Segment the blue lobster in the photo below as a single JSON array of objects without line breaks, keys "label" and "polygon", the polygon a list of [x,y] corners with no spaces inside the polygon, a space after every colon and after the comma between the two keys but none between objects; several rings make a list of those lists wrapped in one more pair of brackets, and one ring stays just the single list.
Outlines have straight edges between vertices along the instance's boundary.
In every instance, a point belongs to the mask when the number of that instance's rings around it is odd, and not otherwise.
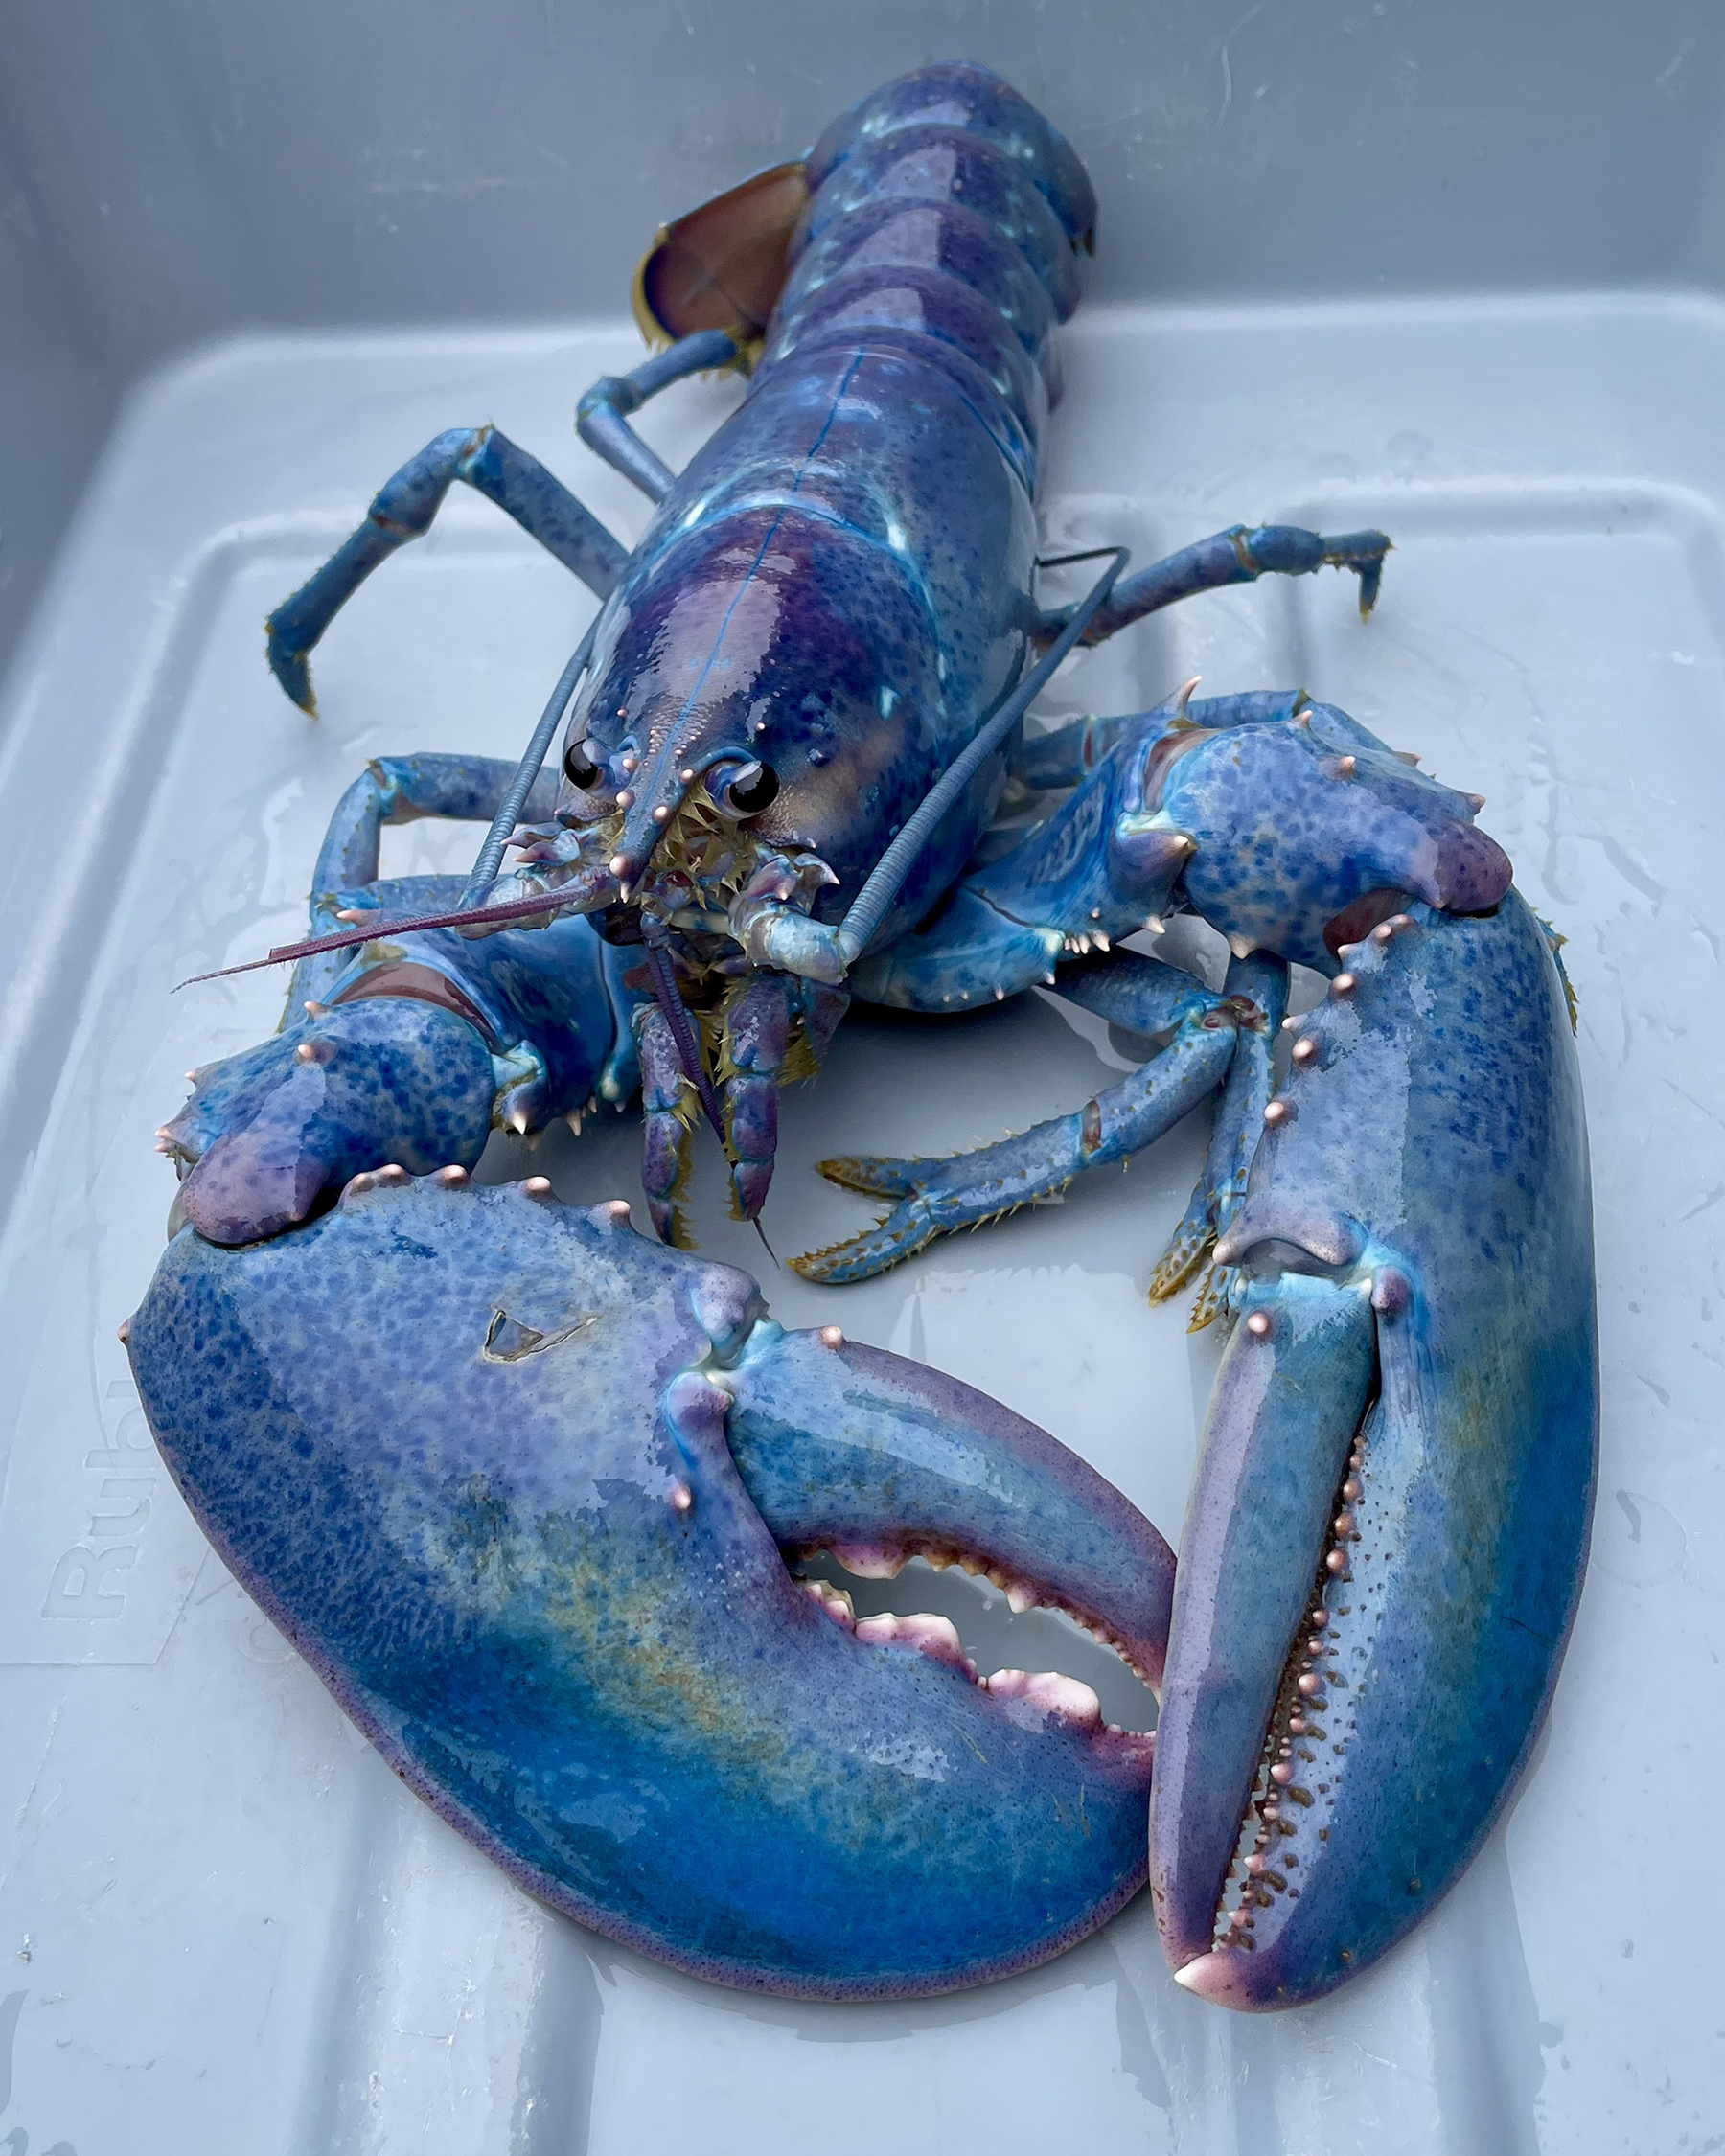
[{"label": "blue lobster", "polygon": [[[1063,655],[1195,590],[1330,564],[1354,570],[1369,611],[1388,539],[1239,526],[1054,609],[1035,598],[1037,462],[1094,197],[1070,147],[998,77],[961,64],[908,75],[853,106],[809,152],[663,231],[637,282],[637,309],[671,348],[582,400],[582,436],[659,504],[632,555],[528,455],[490,428],[441,436],[381,491],[360,531],[269,622],[271,665],[309,710],[308,654],[343,601],[464,480],[506,509],[605,599],[520,767],[460,757],[384,759],[349,791],[319,860],[311,923],[277,1037],[204,1071],[160,1141],[181,1168],[182,1228],[128,1332],[141,1392],[164,1453],[210,1537],[407,1780],[533,1891],[602,1930],[720,1981],[838,1998],[938,1990],[1032,1964],[1107,1918],[1147,1876],[1178,1980],[1225,2005],[1277,2007],[1320,1996],[1382,1955],[1455,1880],[1509,1795],[1538,1728],[1575,1610],[1591,1511],[1598,1383],[1585,1133],[1556,940],[1526,907],[1478,807],[1303,692],[1191,699],[1025,739],[1024,712]],[[824,1173],[887,1202],[878,1227],[795,1264],[817,1281],[859,1279],[1143,1147],[1211,1092],[1218,1100],[1205,1175],[1150,1286],[1165,1297],[1208,1265],[1193,1320],[1231,1324],[1174,1579],[1162,1538],[1052,1439],[952,1382],[825,1333],[784,1336],[745,1276],[688,1257],[678,1201],[701,1119],[724,1141],[739,1216],[757,1219],[772,1171],[779,1085],[815,1071],[850,998],[940,1013],[1037,985],[1162,1043],[1144,1067],[1062,1119],[950,1161],[836,1158]],[[781,1559],[824,1548],[877,1565],[965,1556],[1112,1639],[1162,1695],[1156,1747],[1103,1726],[1085,1686],[1005,1671],[979,1686],[941,1619],[853,1619],[841,1595],[794,1584]],[[489,1133],[626,1102],[640,1087],[656,1244],[554,1203],[543,1178],[505,1192],[470,1185]],[[676,478],[627,424],[668,382],[724,364],[750,374],[742,407]],[[493,820],[472,879],[379,880],[380,826],[422,814]],[[1116,943],[1182,909],[1203,915],[1233,952],[1222,989]],[[1016,841],[989,835],[1007,776],[1058,803]],[[1286,1018],[1291,963],[1331,976],[1322,1011]],[[538,774],[561,725],[562,773]]]}]

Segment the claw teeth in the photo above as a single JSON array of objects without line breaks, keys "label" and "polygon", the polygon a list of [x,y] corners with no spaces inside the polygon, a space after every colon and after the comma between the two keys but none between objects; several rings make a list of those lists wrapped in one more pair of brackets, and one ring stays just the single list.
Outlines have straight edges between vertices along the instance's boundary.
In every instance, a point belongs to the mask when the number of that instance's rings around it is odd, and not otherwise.
[{"label": "claw teeth", "polygon": [[856,1621],[853,1602],[849,1594],[819,1578],[808,1578],[801,1582],[805,1591],[819,1606],[827,1616],[849,1629],[855,1629]]},{"label": "claw teeth", "polygon": [[968,1668],[957,1630],[948,1618],[931,1612],[903,1617],[886,1613],[857,1621],[856,1638],[865,1643],[908,1647],[959,1669]]},{"label": "claw teeth", "polygon": [[833,1545],[832,1554],[842,1568],[857,1577],[876,1579],[894,1579],[903,1570],[908,1558],[904,1551],[881,1546],[854,1546]]},{"label": "claw teeth", "polygon": [[1057,1713],[1082,1726],[1094,1727],[1102,1721],[1099,1698],[1088,1685],[1056,1672],[1028,1672],[1002,1668],[985,1681],[985,1687],[994,1697],[1023,1700],[1044,1713]]}]

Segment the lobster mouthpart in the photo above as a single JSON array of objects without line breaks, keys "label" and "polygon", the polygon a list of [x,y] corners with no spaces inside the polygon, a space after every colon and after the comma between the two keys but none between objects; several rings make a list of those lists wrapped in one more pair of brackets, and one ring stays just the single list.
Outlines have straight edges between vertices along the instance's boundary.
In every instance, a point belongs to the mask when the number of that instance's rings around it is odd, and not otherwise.
[{"label": "lobster mouthpart", "polygon": [[1318,1998],[1380,1957],[1454,1883],[1511,1793],[1543,1719],[1576,1603],[1591,1518],[1598,1388],[1587,1149],[1563,984],[1541,928],[1513,890],[1490,917],[1457,917],[1417,906],[1351,947],[1327,1002],[1301,1021],[1292,1074],[1259,1144],[1242,1214],[1217,1244],[1217,1259],[1254,1274],[1217,1382],[1182,1548],[1152,1807],[1152,1883],[1164,1948],[1182,1984],[1236,2008],[1283,2007]]},{"label": "lobster mouthpart", "polygon": [[362,1178],[331,1213],[275,1241],[224,1250],[185,1230],[171,1245],[128,1336],[140,1394],[171,1471],[218,1551],[405,1781],[533,1893],[610,1936],[705,1978],[750,1988],[836,1999],[935,1992],[1031,1966],[1104,1922],[1143,1882],[1151,1741],[1104,1727],[1089,1688],[1054,1675],[978,1681],[941,1618],[851,1619],[844,1596],[791,1576],[780,1551],[835,1546],[866,1568],[915,1550],[962,1554],[1112,1634],[1141,1669],[1160,1665],[1173,1560],[1152,1527],[1055,1440],[960,1385],[827,1332],[783,1335],[748,1276],[637,1238],[621,1204],[581,1212],[550,1201],[545,1183],[475,1189],[459,1175]]}]

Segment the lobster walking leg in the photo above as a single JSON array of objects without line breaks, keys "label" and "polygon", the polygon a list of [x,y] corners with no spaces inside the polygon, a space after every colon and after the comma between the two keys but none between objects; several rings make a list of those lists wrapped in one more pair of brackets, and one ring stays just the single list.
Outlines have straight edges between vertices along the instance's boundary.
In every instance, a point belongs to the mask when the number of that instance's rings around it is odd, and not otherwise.
[{"label": "lobster walking leg", "polygon": [[[335,932],[346,897],[379,878],[381,828],[426,818],[480,821],[492,816],[517,767],[505,760],[447,754],[375,758],[346,791],[333,814],[313,871],[310,920],[311,936]],[[317,953],[297,963],[288,994],[290,1010],[309,1000],[326,1000],[334,984],[355,963],[352,950]],[[548,817],[555,803],[556,779],[542,773],[526,803],[525,814]]]},{"label": "lobster walking leg", "polygon": [[387,481],[371,503],[365,521],[332,559],[267,618],[267,650],[270,668],[291,700],[309,713],[315,710],[308,658],[335,614],[368,575],[398,548],[426,533],[451,484],[458,479],[492,499],[601,598],[609,594],[622,572],[629,552],[547,469],[494,427],[454,428],[438,436]]},{"label": "lobster walking leg", "polygon": [[[1379,590],[1384,557],[1392,544],[1386,534],[1373,530],[1328,537],[1300,527],[1277,525],[1254,528],[1236,525],[1179,551],[1119,583],[1080,641],[1092,647],[1147,615],[1194,593],[1254,581],[1263,574],[1304,575],[1326,565],[1353,570],[1360,579],[1359,600],[1362,618],[1370,613]],[[1051,638],[1064,625],[1066,614],[1056,609],[1045,618],[1044,635]]]},{"label": "lobster walking leg", "polygon": [[[1188,1208],[1149,1277],[1149,1300],[1167,1300],[1186,1283],[1231,1223],[1245,1199],[1249,1175],[1274,1089],[1274,1041],[1285,1016],[1288,995],[1288,968],[1263,952],[1230,961],[1223,994],[1237,1015],[1237,1047],[1218,1099],[1205,1165]],[[1191,1330],[1198,1330],[1235,1307],[1241,1278],[1236,1269],[1216,1264],[1205,1281],[1192,1310]],[[1062,992],[1083,1002],[1080,981],[1074,981]]]},{"label": "lobster walking leg", "polygon": [[577,431],[586,445],[656,504],[673,486],[676,477],[628,424],[628,417],[666,386],[690,375],[730,367],[738,358],[737,341],[724,330],[709,330],[687,336],[623,377],[604,376],[581,399],[577,408]]},{"label": "lobster walking leg", "polygon": [[1167,1131],[1224,1078],[1234,1056],[1239,1020],[1235,1009],[1178,969],[1122,952],[1113,961],[1129,986],[1120,998],[1136,1031],[1174,1031],[1168,1046],[1122,1082],[1102,1091],[1076,1113],[1043,1123],[1024,1135],[952,1158],[918,1161],[854,1157],[822,1161],[820,1171],[837,1183],[899,1201],[873,1231],[792,1262],[805,1277],[834,1284],[867,1277],[911,1255],[938,1235],[993,1219],[1063,1189],[1083,1169],[1126,1158]]}]

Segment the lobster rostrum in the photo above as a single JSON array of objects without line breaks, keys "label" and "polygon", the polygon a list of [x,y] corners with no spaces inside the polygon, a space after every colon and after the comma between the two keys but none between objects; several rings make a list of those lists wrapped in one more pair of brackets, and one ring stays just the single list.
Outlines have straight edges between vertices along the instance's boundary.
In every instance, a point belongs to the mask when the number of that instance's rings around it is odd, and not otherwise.
[{"label": "lobster rostrum", "polygon": [[[355,539],[270,620],[271,664],[309,708],[308,653],[346,596],[463,479],[494,498],[607,598],[519,767],[449,756],[380,761],[349,791],[326,843],[282,1033],[206,1071],[161,1142],[181,1165],[186,1220],[131,1330],[141,1391],[163,1449],[211,1537],[408,1780],[533,1890],[618,1937],[724,1981],[842,1997],[935,1988],[1029,1964],[1106,1917],[1148,1869],[1168,1959],[1192,1991],[1236,2007],[1309,2001],[1375,1961],[1456,1878],[1510,1793],[1536,1733],[1574,1613],[1591,1509],[1597,1388],[1586,1148],[1562,970],[1465,795],[1303,692],[1192,698],[1025,740],[1023,713],[1061,655],[1193,590],[1330,563],[1354,569],[1368,610],[1388,540],[1242,526],[1054,609],[1035,596],[1036,464],[1094,202],[1071,149],[998,78],[961,65],[922,70],[863,100],[816,148],[660,234],[636,306],[671,350],[582,401],[582,434],[660,505],[632,556],[526,454],[490,429],[444,435],[385,487]],[[814,1069],[850,998],[940,1013],[1045,985],[1159,1044],[1142,1068],[1062,1118],[953,1160],[835,1158],[823,1172],[886,1203],[875,1228],[794,1263],[816,1281],[857,1280],[1137,1151],[1214,1093],[1206,1172],[1150,1285],[1160,1300],[1206,1267],[1193,1322],[1231,1322],[1172,1592],[1156,1534],[1042,1434],[915,1366],[771,1326],[747,1280],[552,1204],[543,1181],[506,1195],[466,1185],[494,1122],[526,1130],[642,1090],[654,1225],[672,1245],[697,1119],[724,1138],[738,1213],[756,1218],[771,1177],[779,1083]],[[1058,1677],[975,1683],[937,1619],[826,1623],[781,1560],[824,1546],[867,1569],[961,1553],[1084,1618],[1165,1686],[1155,1761]],[[646,395],[719,363],[752,369],[740,410],[676,479],[627,426]],[[494,836],[469,880],[379,880],[379,826],[415,814],[490,817]],[[1229,939],[1222,986],[1118,944],[1185,909]],[[989,833],[1006,777],[1054,805],[1024,836]],[[352,1381],[387,1338],[437,1395]],[[1286,1017],[1293,964],[1331,978],[1320,1012]],[[930,1733],[960,1725],[985,1774]],[[343,1519],[334,1582],[319,1523]]]}]

